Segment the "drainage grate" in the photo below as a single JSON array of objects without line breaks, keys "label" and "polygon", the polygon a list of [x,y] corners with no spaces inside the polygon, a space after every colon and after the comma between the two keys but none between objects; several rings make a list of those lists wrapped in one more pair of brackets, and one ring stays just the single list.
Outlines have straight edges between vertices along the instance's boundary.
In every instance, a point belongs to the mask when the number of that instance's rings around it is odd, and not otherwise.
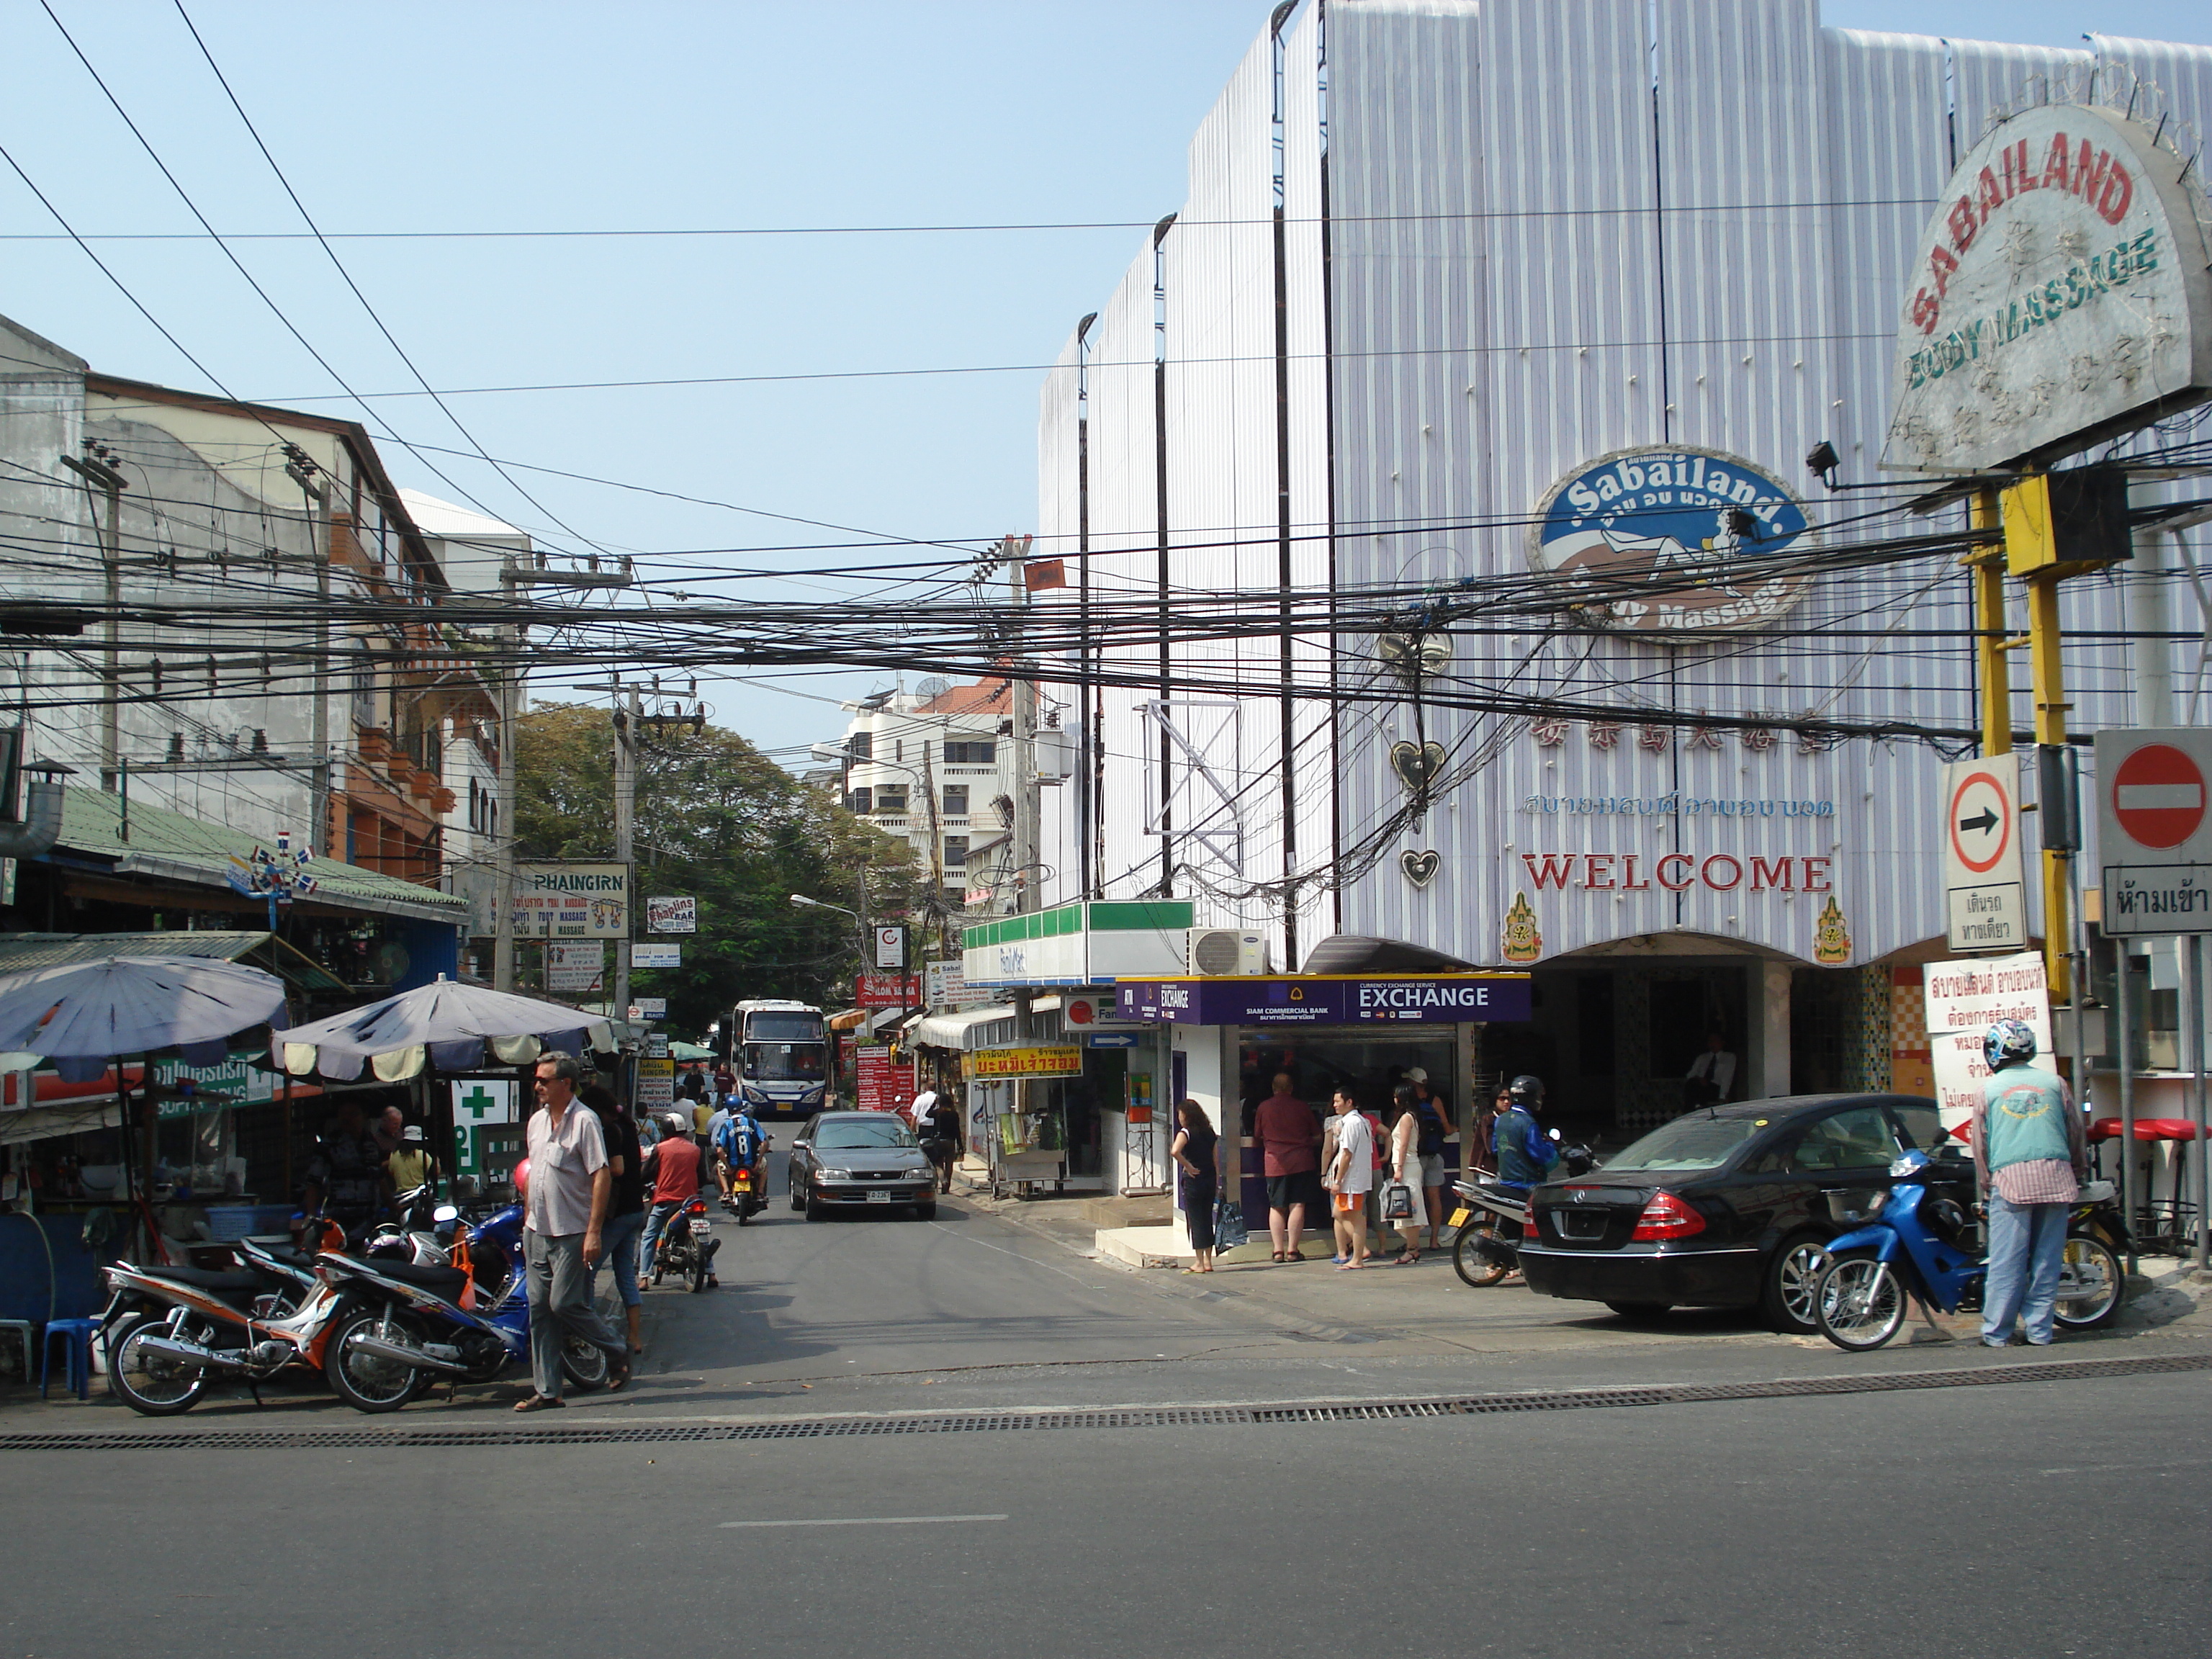
[{"label": "drainage grate", "polygon": [[1653,1407],[1718,1401],[2070,1381],[2212,1370],[2212,1355],[2176,1355],[1728,1383],[1546,1390],[1423,1399],[1039,1412],[949,1413],[928,1416],[804,1419],[775,1422],[481,1429],[418,1427],[0,1434],[0,1450],[438,1449],[771,1441],[864,1437],[1281,1425],[1431,1419],[1500,1413]]}]

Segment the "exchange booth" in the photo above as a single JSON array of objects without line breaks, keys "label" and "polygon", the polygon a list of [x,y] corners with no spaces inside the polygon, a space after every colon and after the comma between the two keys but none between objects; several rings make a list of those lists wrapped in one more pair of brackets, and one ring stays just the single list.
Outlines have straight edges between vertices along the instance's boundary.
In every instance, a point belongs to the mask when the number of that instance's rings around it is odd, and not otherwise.
[{"label": "exchange booth", "polygon": [[1251,1135],[1253,1111],[1272,1092],[1273,1076],[1287,1073],[1295,1095],[1323,1115],[1336,1089],[1348,1088],[1362,1110],[1380,1113],[1395,1086],[1417,1068],[1424,1073],[1448,1120],[1447,1167],[1456,1169],[1475,1088],[1488,1081],[1483,1058],[1484,1032],[1492,1024],[1525,1023],[1530,1017],[1531,987],[1526,973],[1472,971],[1366,975],[1313,975],[1123,979],[1117,988],[1119,1018],[1158,1024],[1170,1033],[1170,1075],[1164,1110],[1186,1097],[1195,1099],[1222,1134],[1223,1178],[1236,1176],[1248,1225],[1265,1231],[1267,1212],[1260,1148]]}]

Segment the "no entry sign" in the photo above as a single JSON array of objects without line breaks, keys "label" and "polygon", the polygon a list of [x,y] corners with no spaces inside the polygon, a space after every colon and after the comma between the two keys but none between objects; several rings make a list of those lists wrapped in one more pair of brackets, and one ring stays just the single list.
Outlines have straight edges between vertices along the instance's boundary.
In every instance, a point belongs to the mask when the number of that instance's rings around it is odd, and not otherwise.
[{"label": "no entry sign", "polygon": [[2212,773],[2212,730],[2183,728],[2162,731],[2106,732],[2097,734],[2095,749],[2100,809],[2099,855],[2103,883],[2103,928],[2110,934],[2145,935],[2212,933],[2212,824],[2208,824],[2207,775]]}]

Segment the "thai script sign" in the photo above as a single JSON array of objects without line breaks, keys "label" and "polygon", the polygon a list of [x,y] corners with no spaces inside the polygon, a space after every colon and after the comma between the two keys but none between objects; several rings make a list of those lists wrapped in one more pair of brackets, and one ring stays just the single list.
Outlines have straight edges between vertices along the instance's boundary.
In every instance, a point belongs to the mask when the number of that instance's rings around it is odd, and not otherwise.
[{"label": "thai script sign", "polygon": [[1080,1076],[1084,1054],[1081,1046],[1054,1046],[980,1050],[964,1056],[965,1074],[972,1080]]},{"label": "thai script sign", "polygon": [[2212,933],[2212,731],[2201,728],[2100,732],[2095,739],[2104,931],[2112,935],[2148,935]]},{"label": "thai script sign", "polygon": [[1199,1024],[1359,1024],[1372,1022],[1443,1024],[1526,1021],[1531,1015],[1531,991],[1527,976],[1515,973],[1353,977],[1316,975],[1216,977],[1125,981],[1117,988],[1118,1013],[1124,1019]]},{"label": "thai script sign", "polygon": [[629,935],[629,867],[620,864],[544,863],[516,866],[515,932],[519,937],[569,939],[624,939]]},{"label": "thai script sign", "polygon": [[566,994],[595,994],[603,991],[607,948],[604,940],[550,942],[546,947],[546,988],[550,992]]},{"label": "thai script sign", "polygon": [[2008,957],[1930,963],[1923,970],[1923,993],[1938,1101],[1947,1129],[1964,1124],[1981,1099],[1983,1082],[1990,1075],[1983,1053],[1982,1042],[1989,1028],[2000,1019],[2021,1019],[2034,1030],[2040,1054],[2049,1054],[2053,1047],[2047,976],[2042,954],[2031,951]]},{"label": "thai script sign", "polygon": [[891,973],[865,973],[856,976],[855,1006],[866,1009],[924,1007],[921,976]]},{"label": "thai script sign", "polygon": [[1911,272],[1893,368],[1894,410],[1881,464],[1886,467],[1959,472],[2053,459],[2198,401],[2212,391],[2212,286],[2206,278],[2206,237],[2184,163],[2150,128],[2116,110],[2048,104],[2025,111],[1996,125],[1961,161],[1923,231]]},{"label": "thai script sign", "polygon": [[1834,817],[1837,810],[1832,799],[1805,800],[1767,799],[1699,798],[1673,792],[1656,797],[1578,797],[1531,795],[1524,799],[1519,810],[1528,814],[1676,816],[1731,817]]},{"label": "thai script sign", "polygon": [[883,1112],[898,1111],[909,1104],[915,1097],[915,1069],[911,1062],[894,1063],[889,1045],[863,1045],[856,1048],[854,1061],[857,1104],[860,1109]]},{"label": "thai script sign", "polygon": [[1810,524],[1796,498],[1778,478],[1752,463],[1723,451],[1676,446],[1627,450],[1607,456],[1562,477],[1540,504],[1530,530],[1530,558],[1535,568],[1570,579],[1574,598],[1589,620],[1613,628],[1640,632],[1695,633],[1761,626],[1776,619],[1796,605],[1805,576],[1778,572],[1768,561],[1804,540]]}]

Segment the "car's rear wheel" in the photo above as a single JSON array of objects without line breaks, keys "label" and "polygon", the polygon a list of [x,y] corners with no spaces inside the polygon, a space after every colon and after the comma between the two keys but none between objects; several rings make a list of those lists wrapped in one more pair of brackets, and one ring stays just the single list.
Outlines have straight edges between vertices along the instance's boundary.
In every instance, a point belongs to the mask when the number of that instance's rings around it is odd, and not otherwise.
[{"label": "car's rear wheel", "polygon": [[1460,1230],[1452,1247],[1453,1265],[1459,1277],[1470,1286],[1480,1288],[1497,1285],[1509,1274],[1510,1267],[1502,1261],[1493,1260],[1482,1253],[1484,1245],[1495,1243],[1498,1230],[1492,1224],[1476,1225],[1471,1223]]},{"label": "car's rear wheel", "polygon": [[1799,1234],[1784,1240],[1770,1259],[1765,1276],[1761,1299],[1764,1316],[1776,1330],[1784,1334],[1811,1334],[1819,1328],[1814,1309],[1815,1290],[1828,1258],[1825,1241],[1814,1234]]},{"label": "car's rear wheel", "polygon": [[1901,1327],[1908,1310],[1908,1298],[1905,1285],[1891,1265],[1869,1256],[1853,1255],[1832,1260],[1817,1281],[1814,1294],[1815,1316],[1820,1333],[1838,1346],[1855,1352],[1876,1349],[1889,1341]]},{"label": "car's rear wheel", "polygon": [[1604,1304],[1611,1311],[1622,1317],[1633,1320],[1657,1320],[1671,1313],[1672,1304],[1662,1302],[1634,1302],[1613,1301]]}]

